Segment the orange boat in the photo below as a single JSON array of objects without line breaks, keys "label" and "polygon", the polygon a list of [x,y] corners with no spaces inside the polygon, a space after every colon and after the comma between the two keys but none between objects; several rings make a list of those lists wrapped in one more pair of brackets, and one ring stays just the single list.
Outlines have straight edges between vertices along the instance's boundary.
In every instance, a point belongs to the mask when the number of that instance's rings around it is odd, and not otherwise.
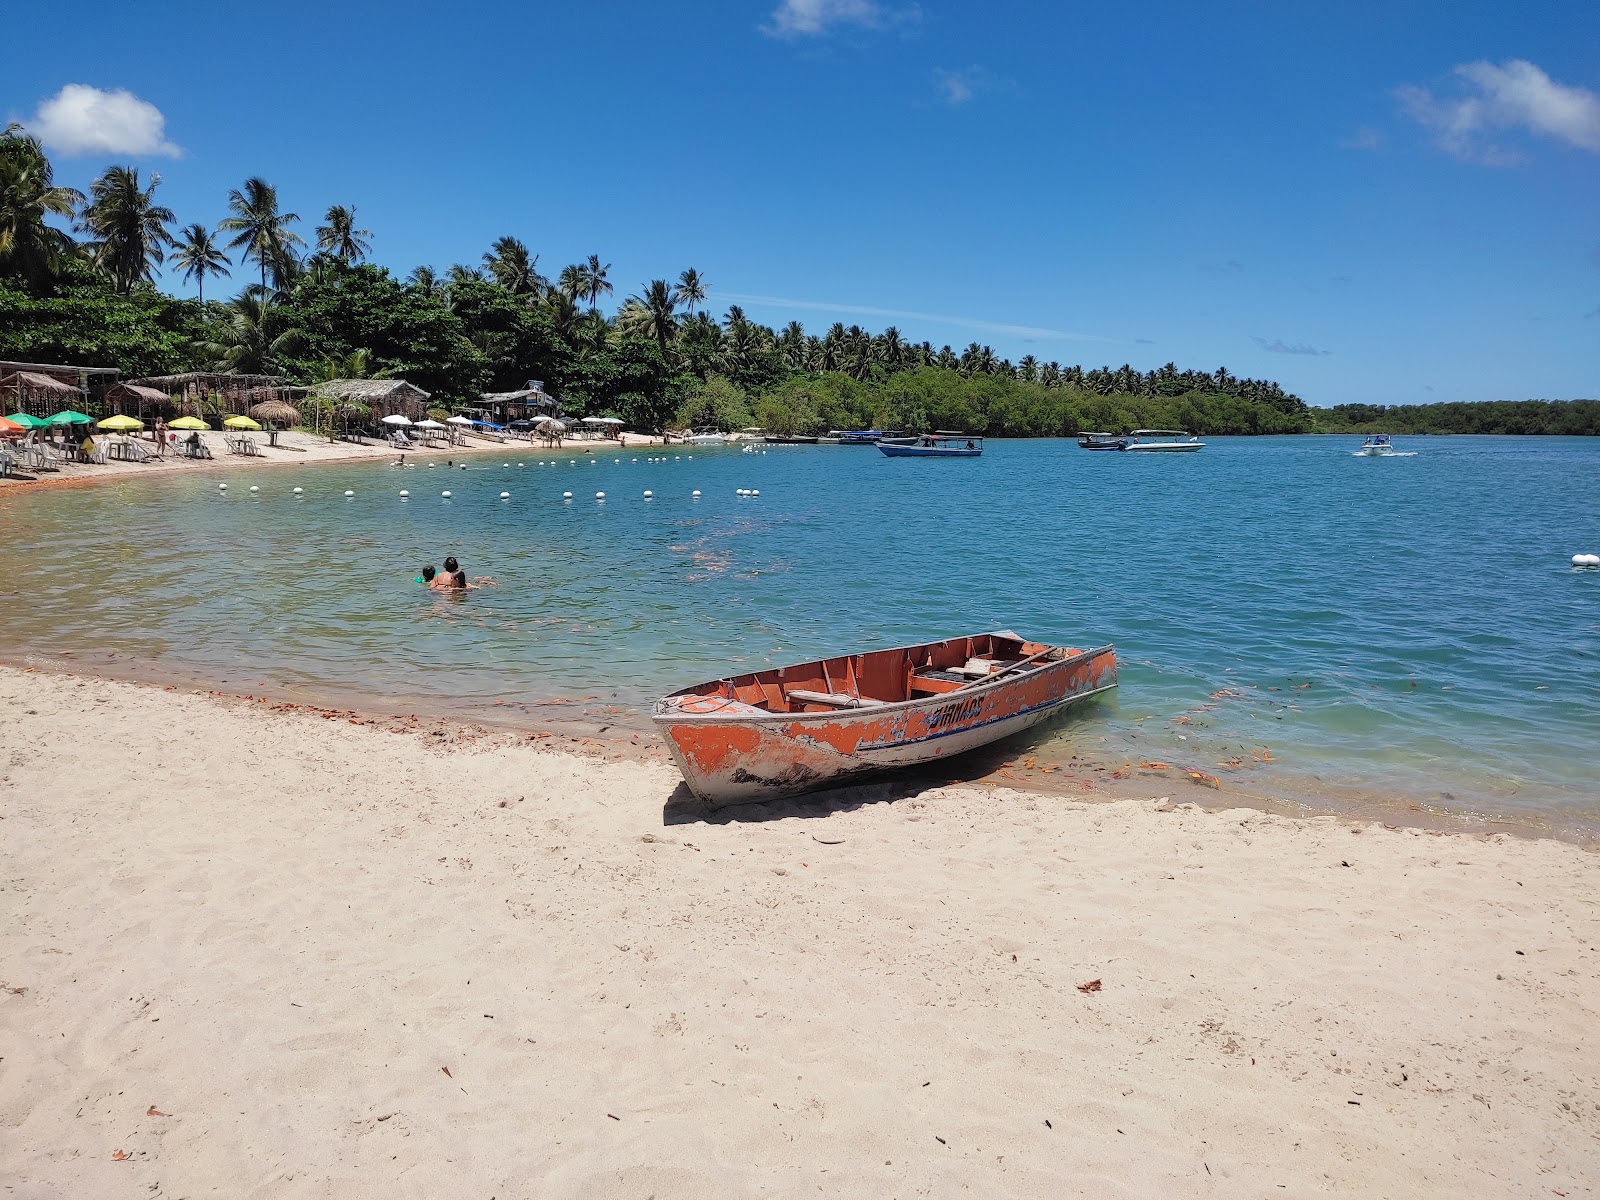
[{"label": "orange boat", "polygon": [[951,757],[1029,728],[1071,703],[1116,686],[1116,661],[1113,646],[1087,650],[1029,642],[1010,632],[997,632],[803,663],[710,682],[678,691],[658,701],[652,714],[693,793],[715,806],[761,801],[845,783],[859,775]]}]

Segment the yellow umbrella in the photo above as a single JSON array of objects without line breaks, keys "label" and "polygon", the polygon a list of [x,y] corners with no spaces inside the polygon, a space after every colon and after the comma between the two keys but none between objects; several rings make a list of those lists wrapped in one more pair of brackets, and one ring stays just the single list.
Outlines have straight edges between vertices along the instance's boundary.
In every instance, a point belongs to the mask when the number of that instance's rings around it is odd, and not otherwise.
[{"label": "yellow umbrella", "polygon": [[98,428],[113,432],[125,432],[142,431],[145,427],[142,421],[124,414],[118,414],[98,422]]},{"label": "yellow umbrella", "polygon": [[190,416],[186,416],[175,419],[167,426],[172,429],[185,430],[208,430],[208,426],[203,420]]},{"label": "yellow umbrella", "polygon": [[261,430],[262,426],[251,418],[244,416],[233,416],[226,419],[223,423],[227,428],[257,431]]}]

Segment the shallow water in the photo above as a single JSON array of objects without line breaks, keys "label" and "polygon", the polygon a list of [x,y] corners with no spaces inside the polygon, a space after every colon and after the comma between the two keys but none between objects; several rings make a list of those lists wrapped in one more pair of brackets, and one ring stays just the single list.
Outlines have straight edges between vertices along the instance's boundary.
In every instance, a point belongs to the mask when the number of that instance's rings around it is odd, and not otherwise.
[{"label": "shallow water", "polygon": [[[188,677],[304,695],[372,696],[395,708],[493,716],[497,705],[565,697],[633,711],[661,692],[743,668],[995,628],[1081,645],[1115,642],[1123,665],[1118,693],[1044,734],[1038,757],[1081,753],[1111,765],[1156,760],[1206,771],[1251,790],[1328,802],[1397,793],[1435,808],[1569,830],[1600,831],[1600,571],[1572,569],[1573,552],[1600,552],[1600,440],[1488,438],[1401,439],[1414,458],[1353,458],[1359,438],[1216,439],[1199,455],[1143,456],[1082,452],[1070,441],[991,441],[982,460],[890,460],[870,449],[818,446],[602,453],[473,461],[471,469],[338,464],[118,482],[88,489],[21,492],[0,503],[0,541],[13,565],[4,628],[9,656],[115,651]],[[422,564],[452,553],[497,583],[459,598],[439,598],[412,582]]]}]

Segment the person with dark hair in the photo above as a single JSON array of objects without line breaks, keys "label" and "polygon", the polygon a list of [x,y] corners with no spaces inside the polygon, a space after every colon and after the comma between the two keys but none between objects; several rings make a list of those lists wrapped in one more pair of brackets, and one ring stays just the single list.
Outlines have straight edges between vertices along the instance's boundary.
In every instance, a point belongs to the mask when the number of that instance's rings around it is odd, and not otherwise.
[{"label": "person with dark hair", "polygon": [[464,590],[474,585],[469,585],[466,574],[463,570],[457,570],[451,577],[451,586],[455,589]]},{"label": "person with dark hair", "polygon": [[453,555],[445,559],[443,568],[446,573],[454,573],[460,569],[458,561]]},{"label": "person with dark hair", "polygon": [[432,586],[436,573],[435,569],[431,564],[422,567],[421,580],[426,585]]}]

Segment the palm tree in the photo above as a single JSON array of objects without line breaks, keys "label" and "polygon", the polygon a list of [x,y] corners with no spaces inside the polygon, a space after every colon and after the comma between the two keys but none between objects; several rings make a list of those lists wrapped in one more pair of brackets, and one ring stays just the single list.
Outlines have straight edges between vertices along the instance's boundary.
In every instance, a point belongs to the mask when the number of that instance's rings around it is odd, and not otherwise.
[{"label": "palm tree", "polygon": [[20,125],[12,123],[0,135],[0,275],[20,277],[32,288],[40,287],[59,274],[63,263],[75,253],[75,244],[69,233],[44,223],[48,215],[70,220],[85,197],[74,189],[54,186],[52,168],[37,139],[22,132]]},{"label": "palm tree", "polygon": [[506,236],[495,241],[490,252],[483,255],[483,263],[495,281],[508,290],[519,295],[541,296],[549,287],[549,283],[537,270],[538,255],[530,256],[526,245],[514,237]]},{"label": "palm tree", "polygon": [[611,264],[601,265],[597,255],[591,254],[582,268],[583,276],[583,290],[579,296],[589,301],[592,313],[596,312],[599,297],[612,294],[613,288],[608,279],[608,274]]},{"label": "palm tree", "polygon": [[484,278],[483,272],[476,268],[457,263],[452,265],[447,271],[446,278],[450,286],[459,286],[471,282],[481,282]]},{"label": "palm tree", "polygon": [[148,188],[141,187],[137,169],[113,165],[91,184],[90,202],[81,215],[80,227],[94,239],[89,246],[93,261],[110,275],[119,291],[128,294],[137,283],[151,279],[154,267],[164,261],[163,247],[173,244],[167,226],[177,219],[171,210],[153,203],[153,194],[161,179],[154,174]]},{"label": "palm tree", "polygon": [[265,290],[269,268],[280,287],[291,279],[298,264],[294,248],[305,244],[303,239],[288,227],[300,219],[296,213],[279,213],[276,189],[258,176],[245,181],[244,187],[230,192],[228,204],[234,215],[224,219],[218,226],[218,231],[237,234],[228,244],[229,249],[243,249],[245,257],[256,262],[261,269],[261,286]]},{"label": "palm tree", "polygon": [[570,339],[576,328],[580,313],[576,303],[576,296],[563,289],[554,289],[545,296],[544,305],[551,318],[552,327],[560,336]]},{"label": "palm tree", "polygon": [[563,268],[557,280],[557,293],[565,299],[574,302],[585,295],[584,268],[580,265],[572,264]]},{"label": "palm tree", "polygon": [[689,268],[682,273],[674,292],[674,304],[688,308],[692,315],[698,305],[707,300],[708,288],[696,269]]},{"label": "palm tree", "polygon": [[431,266],[422,265],[415,268],[407,278],[407,284],[425,296],[432,297],[440,290],[441,285],[436,274]]},{"label": "palm tree", "polygon": [[289,328],[275,335],[269,334],[268,327],[272,306],[267,302],[265,289],[252,285],[228,304],[220,323],[213,328],[214,338],[200,345],[200,350],[211,357],[216,370],[248,374],[274,374],[282,355],[293,353],[304,341],[304,332],[297,328]]},{"label": "palm tree", "polygon": [[367,239],[372,236],[371,231],[355,228],[355,207],[335,206],[329,208],[325,215],[326,225],[317,227],[317,248],[347,264],[353,261],[359,262],[367,257],[371,248]]},{"label": "palm tree", "polygon": [[665,280],[656,279],[647,284],[642,295],[629,297],[629,302],[642,310],[640,321],[644,332],[655,338],[662,353],[666,356],[668,343],[676,336],[678,329],[673,290]]},{"label": "palm tree", "polygon": [[196,279],[199,291],[199,300],[203,306],[203,282],[207,274],[220,277],[230,275],[231,260],[215,245],[212,234],[202,224],[196,223],[183,228],[173,243],[176,248],[171,260],[183,279]]}]

